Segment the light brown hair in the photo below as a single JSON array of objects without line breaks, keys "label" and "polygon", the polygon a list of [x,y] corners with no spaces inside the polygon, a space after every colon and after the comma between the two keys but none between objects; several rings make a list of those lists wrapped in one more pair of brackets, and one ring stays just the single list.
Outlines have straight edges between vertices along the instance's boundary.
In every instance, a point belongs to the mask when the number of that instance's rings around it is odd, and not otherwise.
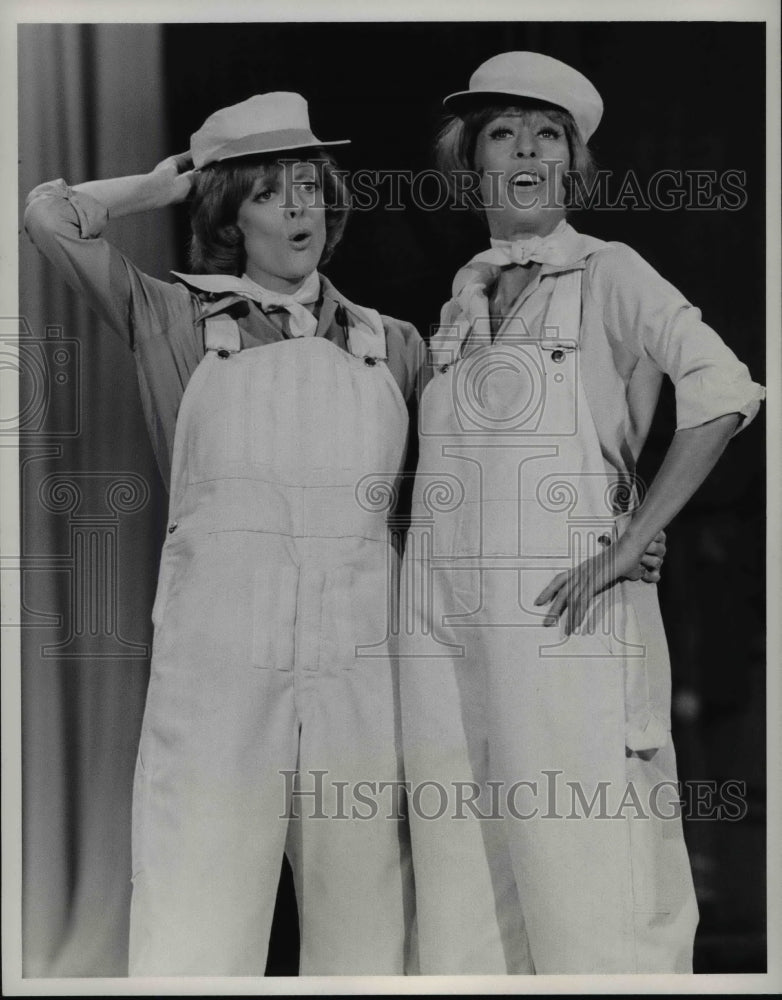
[{"label": "light brown hair", "polygon": [[478,136],[486,124],[503,115],[539,111],[544,113],[557,125],[562,128],[568,143],[571,163],[563,178],[570,208],[577,208],[579,191],[589,187],[596,170],[591,152],[581,137],[572,115],[562,108],[543,102],[530,99],[495,99],[488,103],[476,104],[459,115],[452,115],[445,120],[435,142],[435,152],[438,167],[447,178],[455,199],[479,214],[483,214],[483,207],[475,193],[464,195],[469,187],[458,180],[459,175],[476,174],[475,153]]},{"label": "light brown hair", "polygon": [[[286,156],[243,157],[211,164],[197,172],[191,206],[191,223],[190,260],[193,273],[216,273],[240,276],[246,269],[246,255],[243,234],[236,223],[241,203],[250,195],[256,180],[275,178],[284,164],[295,157],[290,153]],[[302,158],[302,162],[312,163],[317,167],[325,204],[326,242],[320,265],[327,263],[343,235],[350,209],[350,197],[343,177],[332,158],[324,153]]]}]

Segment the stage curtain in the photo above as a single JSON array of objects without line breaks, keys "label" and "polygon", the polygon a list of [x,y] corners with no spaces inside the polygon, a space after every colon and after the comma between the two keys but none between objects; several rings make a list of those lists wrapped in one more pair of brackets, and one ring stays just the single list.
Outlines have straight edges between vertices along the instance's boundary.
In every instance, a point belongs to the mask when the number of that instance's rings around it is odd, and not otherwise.
[{"label": "stage curtain", "polygon": [[[131,350],[84,306],[30,243],[20,226],[25,196],[36,184],[59,176],[74,184],[87,179],[146,171],[167,154],[160,25],[20,25],[19,29],[20,285],[19,355],[22,558],[23,975],[28,976],[124,976],[127,971],[128,908],[130,896],[130,811],[133,768],[147,682],[157,556],[167,500],[146,438]],[[111,222],[107,234],[145,270],[163,278],[173,265],[172,224],[166,213],[152,213]]]}]

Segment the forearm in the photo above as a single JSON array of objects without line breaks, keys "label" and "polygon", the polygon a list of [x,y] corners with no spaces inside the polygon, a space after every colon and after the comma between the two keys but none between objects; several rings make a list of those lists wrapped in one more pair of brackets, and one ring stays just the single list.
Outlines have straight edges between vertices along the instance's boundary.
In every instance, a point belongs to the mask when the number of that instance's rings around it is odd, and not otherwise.
[{"label": "forearm", "polygon": [[74,186],[71,190],[86,193],[106,207],[109,216],[114,218],[162,208],[183,201],[188,195],[192,186],[193,171],[184,169],[190,165],[189,154],[180,154],[164,160],[148,173],[108,179],[90,181]]},{"label": "forearm", "polygon": [[566,610],[565,634],[570,634],[582,621],[591,600],[606,587],[634,570],[640,558],[658,532],[681,510],[713,468],[741,419],[739,414],[731,413],[696,427],[681,430],[676,433],[663,462],[641,506],[617,544],[580,564],[573,570],[558,574],[536,599],[536,605],[551,604],[544,625],[554,626]]},{"label": "forearm", "polygon": [[659,531],[667,526],[694,494],[712,470],[742,418],[736,413],[730,413],[698,426],[677,431],[641,506],[632,518],[622,539],[623,547],[640,555]]},{"label": "forearm", "polygon": [[106,207],[110,217],[115,218],[165,207],[168,202],[159,183],[155,183],[152,173],[107,179],[90,181],[72,186],[72,190],[87,194]]}]

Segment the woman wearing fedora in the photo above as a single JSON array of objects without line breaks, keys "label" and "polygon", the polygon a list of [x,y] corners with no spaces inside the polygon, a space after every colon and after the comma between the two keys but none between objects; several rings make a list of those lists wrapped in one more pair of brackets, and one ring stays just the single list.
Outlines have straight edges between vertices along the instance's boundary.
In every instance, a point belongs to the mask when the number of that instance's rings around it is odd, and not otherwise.
[{"label": "woman wearing fedora", "polygon": [[[757,413],[764,392],[694,307],[629,247],[579,234],[566,221],[566,196],[576,180],[589,181],[590,155],[586,144],[603,115],[600,94],[579,71],[539,53],[511,52],[492,57],[475,71],[468,89],[445,99],[451,116],[437,140],[441,166],[452,176],[474,171],[492,245],[459,271],[430,348],[428,379],[420,401],[420,454],[403,578],[415,628],[401,640],[400,678],[406,776],[414,790],[411,824],[422,973],[610,973],[691,971],[697,909],[678,809],[675,758],[670,736],[670,667],[655,588],[639,578],[636,565],[652,539],[678,513],[712,469],[728,440]],[[635,475],[635,465],[650,426],[664,373],[676,384],[677,431],[648,491]]]},{"label": "woman wearing fedora", "polygon": [[[348,208],[344,187],[323,142],[311,132],[306,101],[297,94],[270,92],[217,112],[193,135],[189,156],[169,158],[147,175],[69,185],[61,180],[39,186],[30,194],[24,223],[32,239],[76,292],[83,296],[134,350],[148,427],[164,479],[170,479],[170,514],[155,603],[153,659],[134,784],[130,972],[135,975],[263,975],[283,851],[292,862],[301,921],[302,974],[390,974],[403,973],[411,907],[409,854],[403,820],[384,809],[367,818],[333,799],[366,778],[395,784],[401,777],[401,740],[392,664],[386,643],[389,572],[396,558],[383,509],[356,500],[357,486],[366,475],[401,469],[407,445],[408,405],[416,380],[420,340],[414,328],[347,301],[318,271],[342,236]],[[100,235],[108,217],[172,205],[192,195],[192,274],[177,274],[173,285],[145,275]]]}]

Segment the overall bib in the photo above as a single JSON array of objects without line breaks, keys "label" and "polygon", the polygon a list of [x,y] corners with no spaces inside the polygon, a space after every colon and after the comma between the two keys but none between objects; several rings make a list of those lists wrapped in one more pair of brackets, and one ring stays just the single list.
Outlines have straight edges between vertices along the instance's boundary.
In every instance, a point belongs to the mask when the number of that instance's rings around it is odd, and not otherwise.
[{"label": "overall bib", "polygon": [[351,795],[358,782],[397,783],[401,778],[401,738],[395,670],[387,646],[388,581],[396,576],[385,511],[357,501],[357,484],[365,475],[402,467],[408,430],[407,406],[385,363],[385,336],[369,351],[364,328],[361,358],[350,328],[351,354],[318,336],[241,350],[236,321],[221,315],[206,322],[206,355],[187,385],[176,427],[170,513],[153,616],[155,631],[152,667],[134,785],[130,973],[136,975],[263,975],[283,851],[291,859],[301,920],[301,974],[402,974],[412,903],[406,825],[390,808],[356,810]]},{"label": "overall bib", "polygon": [[421,970],[426,973],[605,973],[689,971],[697,911],[677,803],[676,770],[667,727],[659,712],[661,671],[669,676],[656,599],[649,613],[650,584],[621,581],[595,598],[577,635],[542,625],[547,611],[533,601],[555,575],[600,552],[619,537],[636,498],[633,482],[606,467],[578,368],[582,267],[541,277],[550,296],[541,333],[531,337],[524,320],[524,300],[491,341],[476,344],[475,330],[450,349],[447,330],[433,341],[432,356],[439,369],[421,397],[420,456],[402,582],[403,627],[400,631],[400,677],[406,776],[412,786],[410,820],[415,870]]}]

